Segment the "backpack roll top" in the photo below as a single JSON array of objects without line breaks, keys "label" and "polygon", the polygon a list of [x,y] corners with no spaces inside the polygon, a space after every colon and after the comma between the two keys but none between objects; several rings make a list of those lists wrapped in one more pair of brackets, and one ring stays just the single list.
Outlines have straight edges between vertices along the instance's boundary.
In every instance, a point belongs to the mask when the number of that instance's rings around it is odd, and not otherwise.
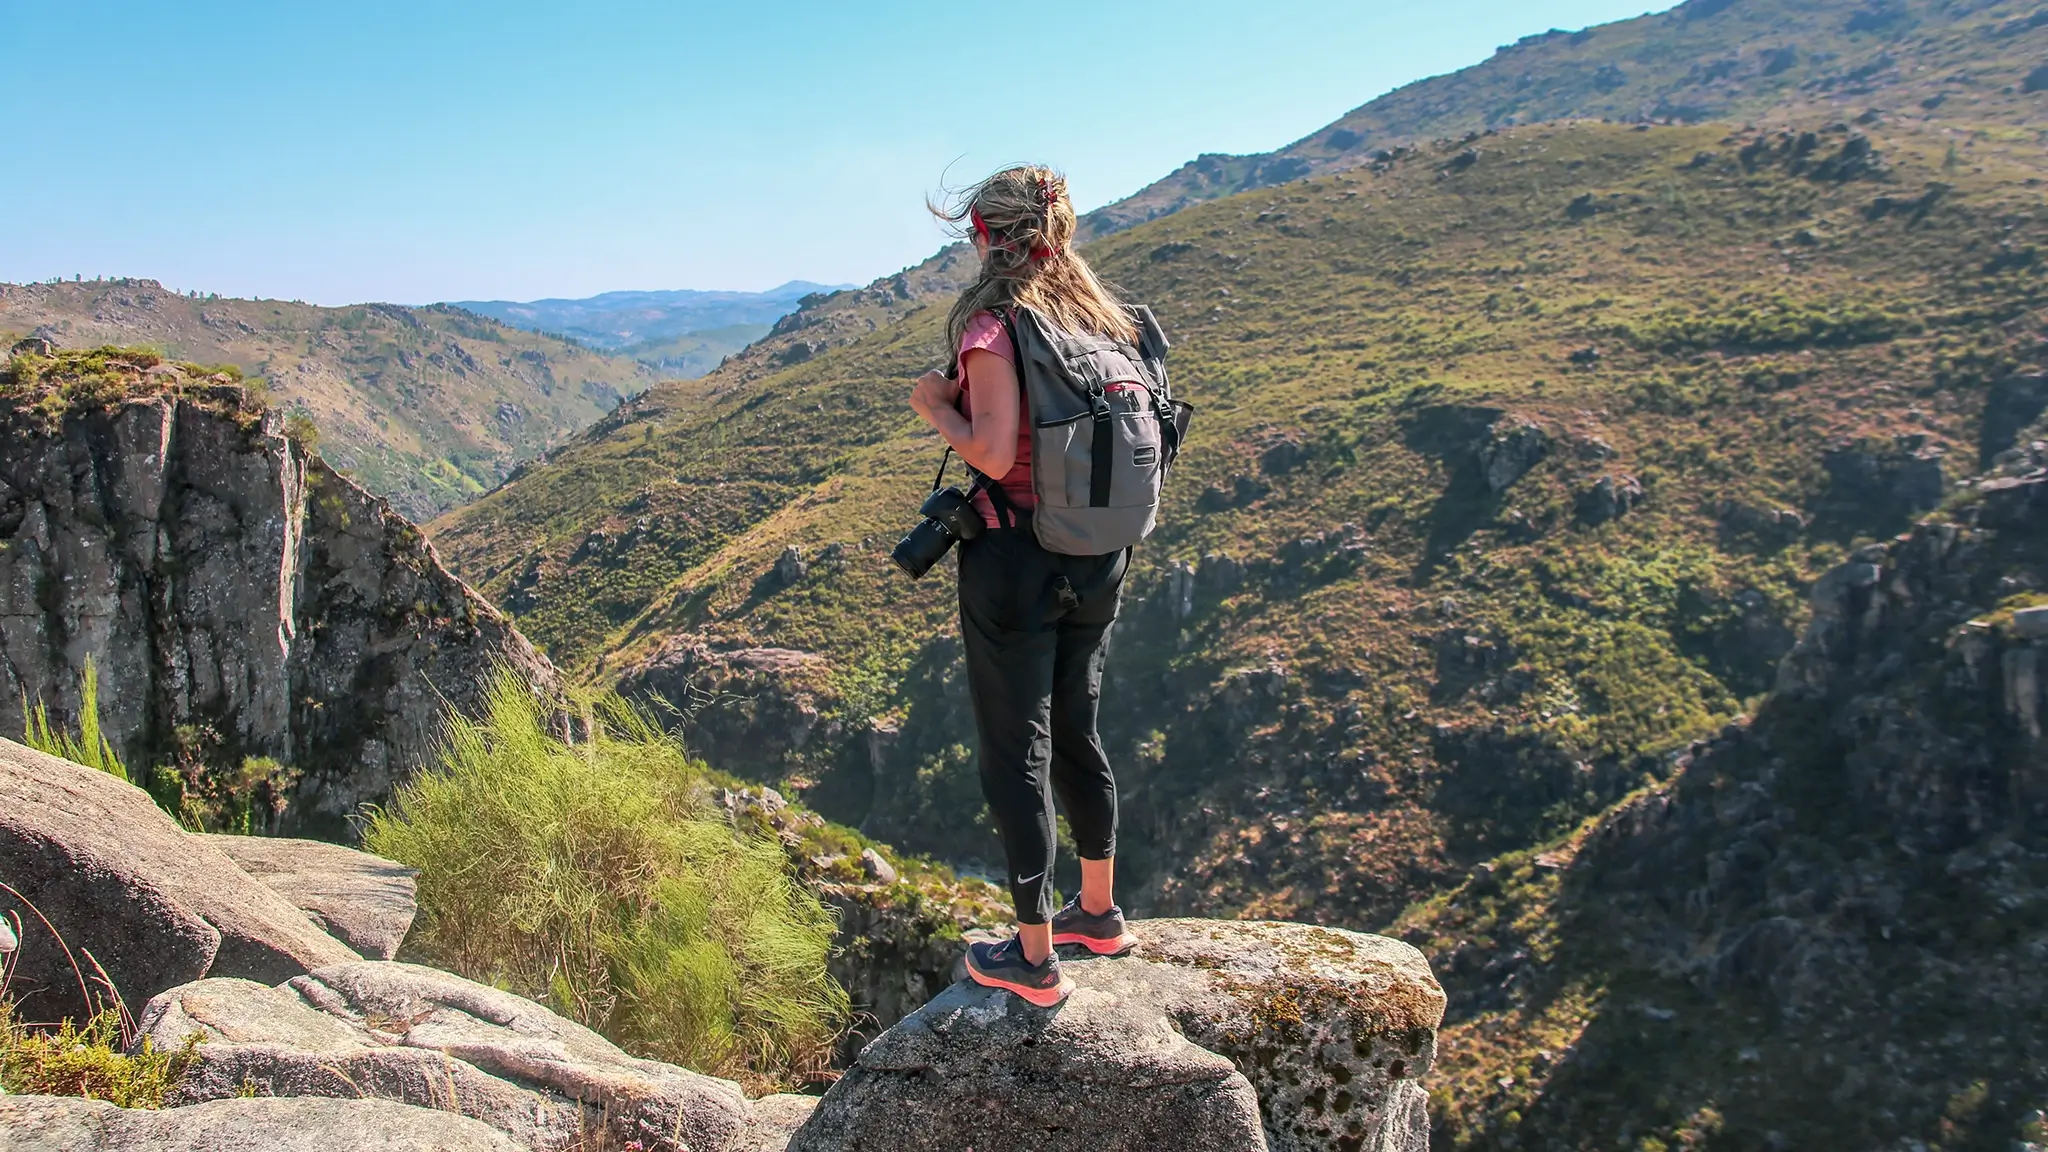
[{"label": "backpack roll top", "polygon": [[1165,341],[1148,309],[1133,310],[1144,336],[1138,346],[1091,334],[1065,332],[1030,308],[1018,308],[1006,319],[1018,357],[1019,374],[1032,418],[1032,472],[1037,505],[1031,521],[1040,543],[1050,551],[1073,555],[1102,555],[1134,545],[1154,530],[1164,473],[1178,447],[1180,425],[1169,393],[1164,367]]}]

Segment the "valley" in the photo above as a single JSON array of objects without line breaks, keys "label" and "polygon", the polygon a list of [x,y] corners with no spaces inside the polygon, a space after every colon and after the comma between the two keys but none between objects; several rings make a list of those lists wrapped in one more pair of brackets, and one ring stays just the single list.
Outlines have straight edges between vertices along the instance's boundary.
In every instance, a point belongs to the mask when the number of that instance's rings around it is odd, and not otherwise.
[{"label": "valley", "polygon": [[[1809,595],[1826,574],[1958,499],[1960,485],[2036,435],[2048,355],[2045,95],[2026,80],[2048,37],[2026,4],[1859,5],[1696,2],[1575,37],[1540,37],[1471,70],[1390,94],[1307,139],[1357,132],[1344,158],[1181,194],[1171,180],[1094,216],[1090,261],[1167,324],[1177,393],[1200,409],[1161,527],[1134,565],[1103,710],[1124,800],[1123,867],[1145,912],[1290,919],[1403,932],[1433,955],[1469,947],[1471,972],[1453,977],[1449,1036],[1467,1047],[1439,1088],[1440,1137],[1459,1147],[1619,1146],[1805,1146],[1856,1110],[1740,1087],[1749,1050],[1778,1078],[1822,1050],[1784,1040],[1770,1012],[1711,1016],[1729,1048],[1687,1042],[1640,1079],[1624,987],[1677,963],[1658,951],[1582,965],[1534,942],[1648,931],[1603,905],[1552,896],[1591,830],[1626,822],[1634,798],[1705,778],[1691,751],[1758,708],[1812,617]],[[680,707],[695,752],[895,846],[979,869],[997,858],[981,811],[948,574],[910,585],[886,560],[929,480],[939,446],[902,405],[910,378],[938,360],[941,313],[966,269],[958,246],[892,278],[807,304],[702,381],[653,389],[516,481],[429,527],[440,551],[573,675]],[[1571,93],[1495,116],[1492,95],[1548,68],[1596,76],[1608,61],[1631,78],[1627,105]],[[1865,1133],[1925,1130],[1976,1081],[1930,1070],[1927,1089]],[[2039,1078],[2015,1071],[1971,1128],[1985,1142],[2012,1130]],[[1658,107],[1651,88],[1721,93],[1713,108]],[[1929,1022],[1899,1017],[1902,1044],[1933,1043]],[[1811,70],[1761,60],[1766,34]],[[1629,1042],[1576,1047],[1592,1021]],[[1497,906],[1476,875],[1518,877]],[[1803,1012],[1851,1011],[1825,995]]]},{"label": "valley", "polygon": [[452,305],[530,331],[556,333],[591,348],[639,361],[664,379],[699,377],[717,367],[723,360],[769,332],[773,324],[808,299],[854,287],[794,281],[760,292],[678,290],[662,291],[614,291],[583,299],[552,299],[527,302],[497,301],[460,301]]},{"label": "valley", "polygon": [[[1258,958],[1261,983],[1203,974],[1243,998],[1228,1028],[1181,1005],[1146,1024],[1234,1060],[1273,1147],[1504,1149],[2040,1149],[2048,1146],[2048,784],[2048,11],[2039,0],[1694,0],[1631,21],[1526,36],[1478,65],[1389,92],[1271,154],[1206,155],[1082,220],[1089,263],[1166,326],[1174,393],[1198,408],[1155,532],[1133,556],[1103,692],[1103,736],[1120,786],[1119,896],[1166,939],[1338,941],[1347,952],[1336,993]],[[957,242],[868,286],[341,308],[176,295],[147,280],[0,285],[0,337],[158,350],[16,356],[0,379],[0,410],[18,431],[0,457],[0,619],[19,700],[82,716],[91,650],[106,669],[112,745],[186,824],[352,837],[374,807],[378,853],[422,870],[414,959],[536,998],[621,1045],[760,1089],[841,1083],[804,1131],[898,1121],[887,1104],[846,1111],[862,1085],[941,1082],[897,1020],[946,1013],[963,935],[1004,918],[1001,854],[977,773],[951,559],[913,582],[891,563],[942,453],[906,402],[913,377],[946,359],[945,312],[975,268]],[[817,985],[814,1015],[705,1058],[654,976],[703,989],[704,925],[757,944],[729,859],[804,921],[803,958],[758,965]],[[499,918],[477,843],[523,840],[520,918]],[[471,710],[495,665],[494,715],[438,754],[423,735],[450,699]],[[480,804],[417,770],[468,754]],[[233,575],[221,539],[291,592]],[[1231,964],[1196,948],[1174,962],[1218,974]],[[1073,845],[1063,832],[1057,885],[1076,889]],[[560,896],[597,876],[629,896]],[[695,909],[659,869],[723,902]],[[982,1016],[969,1046],[1010,1042]],[[431,840],[431,814],[472,839]]]}]

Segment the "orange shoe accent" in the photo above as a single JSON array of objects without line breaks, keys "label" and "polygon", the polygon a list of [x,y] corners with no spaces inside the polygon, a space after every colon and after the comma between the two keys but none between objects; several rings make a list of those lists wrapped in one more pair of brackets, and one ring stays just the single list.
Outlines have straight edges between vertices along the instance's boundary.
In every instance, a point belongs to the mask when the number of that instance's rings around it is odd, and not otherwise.
[{"label": "orange shoe accent", "polygon": [[1072,979],[1063,975],[1057,988],[1047,989],[1030,988],[994,977],[968,965],[968,974],[973,981],[984,986],[1001,989],[1012,993],[1038,1007],[1049,1007],[1059,1003],[1074,991],[1075,986]]},{"label": "orange shoe accent", "polygon": [[1116,956],[1127,952],[1139,943],[1138,937],[1128,931],[1114,941],[1105,941],[1075,933],[1054,934],[1053,945],[1072,944],[1084,946],[1093,954],[1103,956]]}]

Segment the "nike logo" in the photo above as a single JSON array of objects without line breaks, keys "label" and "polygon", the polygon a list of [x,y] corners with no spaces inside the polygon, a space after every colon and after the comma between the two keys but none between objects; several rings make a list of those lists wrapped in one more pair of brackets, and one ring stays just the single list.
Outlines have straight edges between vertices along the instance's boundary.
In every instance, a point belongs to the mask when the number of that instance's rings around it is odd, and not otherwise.
[{"label": "nike logo", "polygon": [[1018,885],[1029,884],[1043,877],[1046,872],[1042,871],[1032,876],[1020,879],[1016,882]]}]

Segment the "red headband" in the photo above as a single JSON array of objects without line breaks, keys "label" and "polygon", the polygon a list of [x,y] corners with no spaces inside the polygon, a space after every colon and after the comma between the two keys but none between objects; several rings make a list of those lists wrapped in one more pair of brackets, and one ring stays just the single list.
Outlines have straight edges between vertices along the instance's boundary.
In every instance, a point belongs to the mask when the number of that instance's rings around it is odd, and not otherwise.
[{"label": "red headband", "polygon": [[[1008,242],[1000,243],[993,239],[992,232],[977,207],[970,207],[970,220],[977,235],[984,244],[993,247],[999,247],[1007,250],[1012,247]],[[1028,254],[1028,258],[1033,261],[1043,261],[1050,258],[1054,254],[1053,249],[1048,246],[1041,245],[1032,248]]]}]

